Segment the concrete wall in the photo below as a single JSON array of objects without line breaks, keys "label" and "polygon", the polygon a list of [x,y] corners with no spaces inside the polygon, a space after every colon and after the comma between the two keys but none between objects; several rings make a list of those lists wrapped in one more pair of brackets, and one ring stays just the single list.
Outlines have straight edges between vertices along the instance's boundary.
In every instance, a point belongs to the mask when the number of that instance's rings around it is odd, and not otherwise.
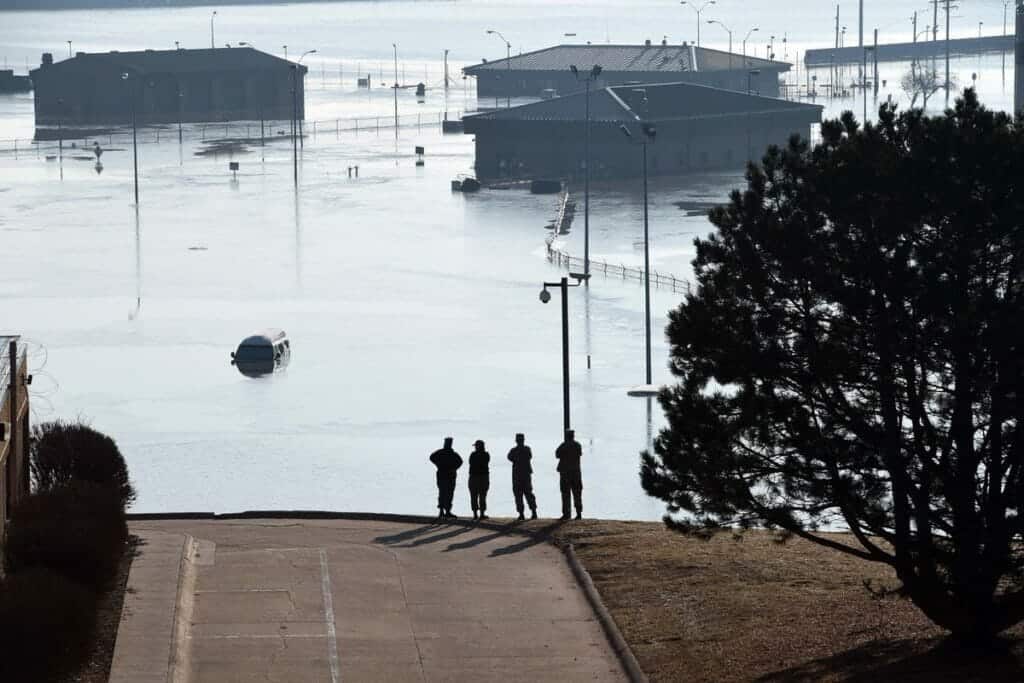
[{"label": "concrete wall", "polygon": [[[1,381],[3,385],[0,389],[0,422],[8,423],[6,438],[0,445],[0,548],[2,548],[10,510],[29,492],[28,452],[28,439],[30,427],[29,416],[29,398],[24,382],[27,372],[26,357],[22,349],[17,354],[19,367],[14,385],[15,392],[12,397],[9,377],[5,375]],[[12,405],[17,407],[17,416],[11,429]],[[9,349],[5,346],[2,351],[6,359]]]},{"label": "concrete wall", "polygon": [[[760,74],[752,75],[741,66],[742,57],[736,57],[736,70],[696,72],[619,72],[605,71],[592,86],[596,88],[622,84],[630,82],[655,83],[684,82],[693,83],[742,92],[747,92],[748,84],[752,93],[770,97],[778,97],[780,93],[779,82],[779,71],[759,69]],[[585,86],[576,80],[572,73],[567,71],[506,71],[498,69],[485,69],[476,72],[478,98],[497,97],[542,97],[545,90],[552,89],[559,96],[583,90]]]},{"label": "concrete wall", "polygon": [[[749,160],[759,160],[770,144],[784,145],[793,133],[809,138],[812,119],[806,112],[744,115],[659,123],[657,138],[648,146],[648,174],[653,175],[675,175],[704,171],[742,168]],[[520,121],[514,122],[490,122],[474,129],[476,150],[476,174],[480,179],[519,178],[550,178],[581,179],[584,171],[585,143],[582,124],[567,122]],[[593,179],[631,178],[642,175],[641,148],[639,144],[639,130],[634,126],[632,141],[626,138],[617,124],[597,123],[592,125],[591,166]]]},{"label": "concrete wall", "polygon": [[[292,116],[292,69],[180,73],[155,73],[123,80],[120,69],[96,64],[90,66],[67,63],[57,67],[43,67],[34,71],[36,125],[130,124],[134,96],[138,124],[243,120],[289,120]],[[297,101],[298,117],[304,118],[304,75],[300,69]]]}]

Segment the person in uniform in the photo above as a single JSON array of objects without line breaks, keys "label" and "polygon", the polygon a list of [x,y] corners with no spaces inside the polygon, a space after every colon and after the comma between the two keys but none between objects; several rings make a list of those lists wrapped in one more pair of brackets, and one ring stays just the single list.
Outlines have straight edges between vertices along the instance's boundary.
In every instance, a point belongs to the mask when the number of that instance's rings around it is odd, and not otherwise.
[{"label": "person in uniform", "polygon": [[468,482],[472,509],[474,519],[487,520],[486,511],[486,498],[489,487],[489,467],[490,455],[485,449],[485,442],[478,439],[474,444],[474,450],[469,457],[469,475]]},{"label": "person in uniform", "polygon": [[524,520],[524,495],[531,512],[531,519],[537,519],[537,507],[532,485],[532,453],[530,448],[524,444],[525,439],[524,434],[518,432],[515,436],[516,446],[509,451],[507,458],[512,464],[512,484],[516,507],[518,514],[518,520]]},{"label": "person in uniform", "polygon": [[436,479],[438,490],[438,518],[457,518],[451,511],[456,483],[457,471],[463,464],[462,458],[452,449],[453,437],[446,437],[443,448],[431,453],[429,460],[437,467]]},{"label": "person in uniform", "polygon": [[562,513],[561,520],[570,520],[570,496],[575,506],[577,520],[582,519],[582,486],[581,465],[582,449],[580,444],[574,440],[574,430],[565,430],[565,441],[556,450],[555,456],[559,461],[557,469],[560,475],[560,488],[562,503]]}]

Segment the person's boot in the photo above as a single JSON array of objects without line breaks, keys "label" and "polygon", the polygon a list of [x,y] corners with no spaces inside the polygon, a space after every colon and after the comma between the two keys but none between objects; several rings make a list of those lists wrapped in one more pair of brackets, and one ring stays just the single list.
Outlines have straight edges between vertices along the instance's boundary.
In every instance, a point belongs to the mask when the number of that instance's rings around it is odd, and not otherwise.
[{"label": "person's boot", "polygon": [[531,512],[531,520],[535,520],[538,519],[537,511],[534,507]]},{"label": "person's boot", "polygon": [[483,510],[481,510],[480,515],[480,520],[488,520],[489,518],[485,513]]},{"label": "person's boot", "polygon": [[577,511],[575,518],[575,520],[581,520],[582,518],[582,513],[581,511]]},{"label": "person's boot", "polygon": [[520,511],[517,518],[518,521],[525,521],[525,517],[522,511]]},{"label": "person's boot", "polygon": [[457,516],[453,514],[449,509],[447,512],[446,510],[446,517],[450,519],[457,519]]},{"label": "person's boot", "polygon": [[478,519],[478,515],[476,510],[474,510],[473,513],[473,519],[476,520]]}]

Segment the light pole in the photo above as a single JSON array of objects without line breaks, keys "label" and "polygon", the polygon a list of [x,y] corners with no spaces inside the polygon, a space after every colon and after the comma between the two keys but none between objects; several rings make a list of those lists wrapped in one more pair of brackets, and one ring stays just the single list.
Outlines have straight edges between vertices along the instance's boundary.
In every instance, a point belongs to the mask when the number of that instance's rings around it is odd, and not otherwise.
[{"label": "light pole", "polygon": [[568,299],[568,287],[578,287],[585,278],[580,273],[570,273],[570,277],[577,281],[573,284],[569,284],[568,278],[562,277],[559,282],[544,282],[539,298],[544,305],[552,299],[548,287],[558,287],[561,291],[562,353],[563,405],[563,429],[569,431],[570,427],[569,353]]},{"label": "light pole", "polygon": [[[648,144],[654,141],[656,134],[656,128],[651,124],[642,120],[638,120],[641,130],[643,190],[644,259],[645,307],[645,386],[630,391],[629,395],[650,397],[658,394],[658,390],[652,384],[651,335],[650,271],[649,250],[648,184]],[[623,123],[620,128],[626,137],[632,139],[632,131]],[[646,104],[646,93],[644,93],[644,101]]]},{"label": "light pole", "polygon": [[[303,120],[304,120],[304,105],[303,108],[303,115],[299,117],[297,103],[293,103],[296,117],[296,126],[298,133],[298,143],[300,147],[304,148]],[[301,66],[304,57],[318,52],[315,48],[302,53],[297,61],[297,65]],[[293,93],[293,99],[297,97],[297,77]],[[296,71],[296,78],[299,74],[298,69]],[[303,94],[304,95],[304,87]]]},{"label": "light pole", "polygon": [[286,62],[288,58],[288,47],[287,45],[283,45],[282,47],[284,52],[284,58]]},{"label": "light pole", "polygon": [[[583,79],[586,84],[585,107],[586,111],[585,118],[585,162],[584,175],[585,183],[584,240],[584,279],[589,279],[590,275],[589,269],[590,265],[589,254],[589,191],[591,167],[590,152],[591,127],[590,114],[590,95],[592,82],[598,78],[602,71],[602,66],[594,65],[588,75]],[[574,65],[570,65],[570,69],[576,79],[580,80],[578,68]]]},{"label": "light pole", "polygon": [[59,165],[60,175],[60,179],[63,180],[63,141],[62,122],[64,107],[64,101],[62,97],[58,97],[56,101],[58,106],[58,117],[57,121],[58,125]]},{"label": "light pole", "polygon": [[394,103],[395,137],[398,138],[399,117],[398,112],[398,104],[397,95],[399,87],[398,73],[397,44],[393,42],[394,58]]},{"label": "light pole", "polygon": [[755,27],[750,29],[744,38],[742,42],[742,48],[744,60],[744,67],[748,66],[746,55],[747,57],[746,48],[746,44],[752,33],[760,31],[758,27]]},{"label": "light pole", "polygon": [[485,33],[496,35],[506,44],[507,52],[506,64],[507,68],[507,83],[506,87],[507,99],[507,108],[510,108],[510,91],[512,86],[511,77],[511,44],[499,31],[488,29]]},{"label": "light pole", "polygon": [[73,41],[69,40],[65,42],[67,42],[69,50],[69,58],[73,58],[72,47],[72,42]]},{"label": "light pole", "polygon": [[717,4],[715,0],[708,0],[698,7],[694,2],[689,2],[686,0],[681,0],[679,4],[688,6],[696,12],[697,18],[697,47],[701,46],[700,32],[701,16],[702,11],[710,5]]},{"label": "light pole", "polygon": [[979,41],[982,37],[982,27],[984,22],[980,21],[978,23],[978,33]]},{"label": "light pole", "polygon": [[215,49],[214,24],[214,19],[217,15],[217,10],[213,10],[211,15],[210,22],[211,44],[211,49]]},{"label": "light pole", "polygon": [[708,20],[707,24],[717,24],[721,26],[728,33],[729,39],[729,69],[732,70],[733,66],[732,60],[733,54],[732,50],[733,50],[732,38],[733,36],[732,31],[722,22],[718,20]]},{"label": "light pole", "polygon": [[135,205],[138,208],[139,202],[138,167],[137,142],[137,127],[136,100],[137,94],[129,81],[129,74],[123,71],[122,78],[129,90],[129,97],[131,104],[131,115],[133,146],[134,191]]}]

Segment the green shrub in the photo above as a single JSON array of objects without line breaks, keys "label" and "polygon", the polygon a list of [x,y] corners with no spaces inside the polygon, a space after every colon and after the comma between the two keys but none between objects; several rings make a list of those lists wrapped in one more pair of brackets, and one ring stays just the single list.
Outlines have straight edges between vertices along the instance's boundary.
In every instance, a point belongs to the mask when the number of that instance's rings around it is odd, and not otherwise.
[{"label": "green shrub", "polygon": [[4,564],[7,572],[14,574],[32,567],[46,568],[98,591],[105,590],[117,573],[126,545],[128,533],[125,517],[118,501],[111,497],[106,488],[79,484],[31,495],[12,510],[4,552]]},{"label": "green shrub", "polygon": [[88,482],[107,489],[117,497],[122,507],[126,508],[134,501],[136,494],[130,481],[125,461],[113,439],[79,422],[74,423],[59,421],[38,424],[32,431],[29,464],[35,491],[41,492],[50,491],[78,482]]},{"label": "green shrub", "polygon": [[80,669],[88,658],[96,635],[96,599],[92,592],[60,575],[44,569],[31,569],[0,580],[0,681],[53,681],[68,680],[71,674]]}]

